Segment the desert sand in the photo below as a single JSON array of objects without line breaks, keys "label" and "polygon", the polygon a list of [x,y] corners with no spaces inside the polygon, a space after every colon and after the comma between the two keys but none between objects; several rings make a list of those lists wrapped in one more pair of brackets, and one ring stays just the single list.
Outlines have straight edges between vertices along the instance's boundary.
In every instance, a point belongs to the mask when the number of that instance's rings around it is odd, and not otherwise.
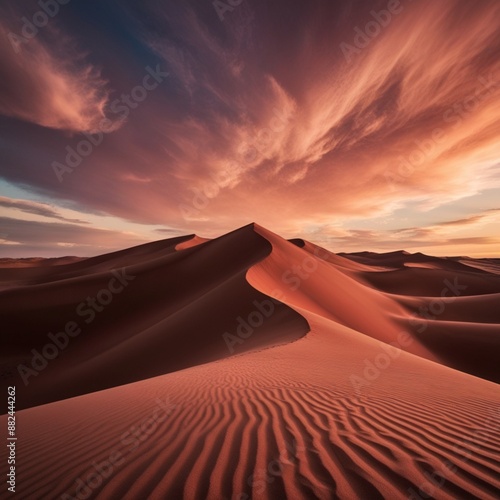
[{"label": "desert sand", "polygon": [[[10,261],[0,271],[0,310],[5,328],[2,349],[3,383],[17,386],[18,465],[16,498],[183,499],[424,499],[496,499],[500,497],[500,402],[498,356],[500,344],[500,264],[495,259],[439,258],[405,252],[334,254],[301,239],[287,241],[255,223],[213,240],[190,236],[148,244],[103,256],[48,265],[17,267]],[[69,321],[82,328],[25,386],[17,366],[31,367],[33,348],[42,353],[52,334],[63,331]],[[113,298],[92,315],[79,315],[76,308],[88,297]],[[118,272],[125,283],[119,293],[109,283]]]}]

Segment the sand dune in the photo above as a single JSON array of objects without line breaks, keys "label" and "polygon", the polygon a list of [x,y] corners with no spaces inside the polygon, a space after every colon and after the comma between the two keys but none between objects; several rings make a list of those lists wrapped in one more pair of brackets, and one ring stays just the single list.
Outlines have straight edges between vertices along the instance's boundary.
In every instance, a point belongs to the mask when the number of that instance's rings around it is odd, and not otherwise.
[{"label": "sand dune", "polygon": [[[133,264],[139,261],[148,261],[175,252],[176,245],[193,237],[189,235],[141,245],[128,249],[110,253],[92,258],[82,259],[72,258],[69,265],[58,265],[68,258],[52,259],[34,259],[28,269],[17,270],[15,261],[21,264],[28,259],[4,259],[4,264],[0,263],[0,285],[5,288],[51,282],[74,278],[80,278],[84,275],[107,271]],[[55,265],[59,267],[50,267]]]},{"label": "sand dune", "polygon": [[[20,362],[31,370],[34,349],[41,353],[47,344],[54,344],[49,335],[64,331],[68,321],[76,323],[81,330],[38,375],[28,376],[28,385],[20,394],[17,405],[24,407],[45,403],[155,376],[253,349],[295,340],[308,331],[307,321],[287,307],[270,301],[268,297],[251,287],[244,278],[247,269],[271,251],[271,245],[248,226],[200,246],[175,251],[178,240],[168,240],[88,260],[73,264],[67,273],[60,273],[57,277],[0,292],[0,313],[10,334],[2,338],[3,370],[19,380],[17,367]],[[247,336],[249,316],[260,308],[273,311],[271,317],[243,342],[238,337],[232,342],[239,328]],[[87,304],[86,297],[101,297],[103,302],[97,301],[97,309]],[[110,294],[107,290],[122,286],[122,291]],[[231,336],[226,343],[221,336],[226,332]],[[76,264],[81,275],[76,276]],[[108,284],[114,279],[113,288]]]},{"label": "sand dune", "polygon": [[478,269],[483,270],[489,273],[500,274],[500,259],[476,259],[476,260],[468,258],[457,258],[458,262],[471,267]]},{"label": "sand dune", "polygon": [[[455,278],[447,266],[425,269],[406,268],[394,260],[408,258],[404,252],[389,258],[398,271],[384,271],[385,264],[375,264],[329,253],[307,242],[289,242],[256,225],[251,225],[212,241],[175,242],[176,251],[148,259],[146,248],[129,267],[138,280],[130,292],[141,308],[132,311],[133,302],[120,302],[120,309],[98,331],[101,336],[111,336],[115,346],[90,358],[92,369],[104,376],[111,388],[97,392],[80,385],[80,396],[19,411],[18,424],[23,433],[19,441],[18,498],[57,498],[146,499],[380,499],[497,499],[500,494],[500,395],[497,384],[453,368],[460,360],[463,369],[474,373],[482,360],[490,379],[499,375],[487,354],[498,351],[498,277],[484,270],[461,273],[458,281],[468,287],[460,297],[449,297],[440,316],[425,320],[428,328],[420,333],[410,321],[415,310],[440,296],[443,280]],[[275,298],[275,309],[229,356],[222,332],[234,333],[235,315],[249,319],[255,299]],[[41,286],[49,304],[69,293],[62,280],[17,288],[2,293],[10,306]],[[140,378],[126,385],[109,375],[109,360]],[[88,281],[98,282],[102,272],[67,280],[82,290]],[[120,330],[133,321],[133,313],[143,321],[128,337]],[[149,365],[165,370],[162,375],[144,380]],[[422,284],[406,283],[400,273],[422,278]],[[154,316],[157,336],[146,327],[146,319]],[[96,337],[77,348],[91,353]],[[43,391],[33,383],[18,391]],[[73,373],[70,366],[61,364],[60,373]],[[56,380],[41,372],[47,383],[56,385]],[[176,356],[186,364],[177,368],[173,362]],[[112,353],[101,366],[98,362],[105,353]],[[474,356],[458,357],[476,347]],[[50,394],[65,397],[61,387]],[[399,341],[400,350],[386,344]],[[161,344],[149,343],[150,338],[161,339]],[[390,286],[388,276],[392,275],[397,283]],[[27,333],[23,342],[36,340]],[[436,340],[446,337],[447,341],[437,346]],[[157,296],[158,304],[147,305]],[[84,379],[91,388],[92,378]]]}]

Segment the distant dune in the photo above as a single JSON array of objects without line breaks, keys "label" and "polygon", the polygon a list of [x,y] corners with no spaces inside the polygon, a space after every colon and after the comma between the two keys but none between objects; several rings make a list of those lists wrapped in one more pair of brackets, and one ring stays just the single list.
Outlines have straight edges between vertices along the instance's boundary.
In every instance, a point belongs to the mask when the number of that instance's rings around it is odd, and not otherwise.
[{"label": "distant dune", "polygon": [[[214,240],[191,236],[165,240],[97,257],[50,266],[34,262],[28,267],[0,264],[0,312],[5,328],[2,337],[2,375],[4,384],[17,386],[19,443],[18,498],[183,499],[243,500],[252,499],[500,499],[500,366],[500,277],[498,260],[432,257],[408,252],[335,254],[302,239],[288,241],[253,223]],[[33,350],[55,357],[39,356],[33,368]],[[64,347],[46,348],[55,339]],[[1,462],[0,472],[6,475],[6,463]]]}]

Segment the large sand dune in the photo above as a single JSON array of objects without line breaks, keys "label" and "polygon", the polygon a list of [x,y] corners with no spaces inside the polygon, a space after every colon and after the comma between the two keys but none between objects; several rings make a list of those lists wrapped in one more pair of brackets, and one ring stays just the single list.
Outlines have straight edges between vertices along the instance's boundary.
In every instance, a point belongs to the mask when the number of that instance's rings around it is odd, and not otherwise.
[{"label": "large sand dune", "polygon": [[[498,355],[500,337],[498,307],[500,277],[481,262],[478,267],[449,259],[429,258],[402,253],[337,256],[303,240],[287,241],[254,224],[214,240],[189,238],[130,249],[120,254],[58,266],[57,276],[38,274],[15,279],[1,294],[2,313],[12,325],[9,350],[2,349],[3,364],[14,373],[4,383],[16,384],[20,400],[27,409],[18,412],[18,498],[184,499],[421,499],[497,499],[500,495],[500,405]],[[69,319],[74,305],[109,282],[110,270],[122,266],[136,279],[80,335],[25,387],[15,369],[17,361],[42,345],[55,317]],[[446,280],[456,287],[445,294]],[[424,307],[433,317],[420,316]],[[251,328],[241,329],[240,317]]]},{"label": "large sand dune", "polygon": [[[175,251],[178,240],[154,243],[150,247],[144,246],[72,264],[66,273],[59,271],[57,278],[37,278],[35,283],[1,291],[0,314],[8,328],[2,349],[4,370],[16,374],[18,362],[31,371],[33,354],[32,349],[41,354],[48,344],[53,344],[50,334],[58,335],[66,329],[67,322],[76,322],[82,333],[69,338],[66,347],[57,350],[59,355],[37,374],[26,372],[27,387],[18,395],[18,406],[23,407],[46,403],[163,374],[228,356],[233,351],[237,353],[295,340],[309,331],[305,318],[284,305],[275,303],[247,283],[245,275],[249,267],[269,254],[272,248],[268,241],[247,226],[203,245]],[[230,335],[239,327],[245,335],[247,317],[260,308],[273,311],[270,317],[244,342],[233,343],[222,339],[221,335],[226,332]],[[87,297],[97,298],[96,307],[87,304]],[[35,366],[42,367],[43,361],[38,360]]]}]

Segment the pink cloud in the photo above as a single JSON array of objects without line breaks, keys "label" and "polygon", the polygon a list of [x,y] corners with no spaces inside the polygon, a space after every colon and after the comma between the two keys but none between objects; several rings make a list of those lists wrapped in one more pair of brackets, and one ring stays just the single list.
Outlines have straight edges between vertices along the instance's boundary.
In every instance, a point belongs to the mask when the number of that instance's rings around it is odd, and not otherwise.
[{"label": "pink cloud", "polygon": [[[50,45],[42,40],[41,36],[32,39],[16,53],[8,36],[11,32],[8,25],[3,20],[0,24],[0,70],[3,75],[0,85],[0,114],[24,120],[44,127],[79,132],[91,132],[102,129],[101,124],[106,117],[106,108],[109,98],[109,89],[98,68],[86,62],[83,52],[76,48],[74,42],[62,33],[53,31],[51,35],[54,39]],[[121,123],[116,122],[109,130],[116,129]]]}]

